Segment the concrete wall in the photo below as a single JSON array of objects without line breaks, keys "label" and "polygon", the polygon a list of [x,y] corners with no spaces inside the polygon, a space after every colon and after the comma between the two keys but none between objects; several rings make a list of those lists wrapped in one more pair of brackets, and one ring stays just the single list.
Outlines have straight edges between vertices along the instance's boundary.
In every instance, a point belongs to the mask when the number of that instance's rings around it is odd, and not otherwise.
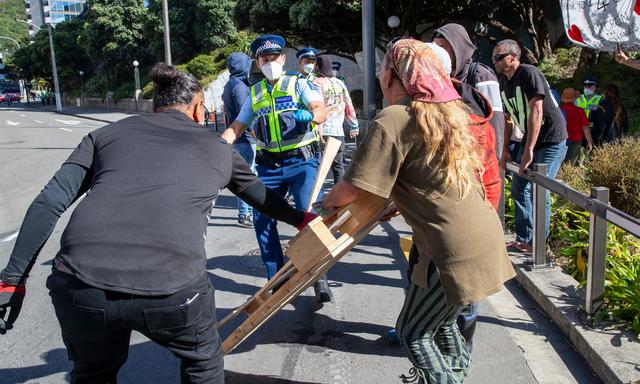
[{"label": "concrete wall", "polygon": [[[106,99],[98,98],[84,98],[84,103],[81,107],[109,110],[135,112],[136,110],[136,102],[133,100],[126,99],[121,100],[116,103],[115,102],[107,103]],[[144,99],[139,99],[137,103],[139,112],[153,112],[153,107],[152,100]],[[67,96],[63,96],[63,105],[66,107],[78,107],[79,98],[71,98]]]}]

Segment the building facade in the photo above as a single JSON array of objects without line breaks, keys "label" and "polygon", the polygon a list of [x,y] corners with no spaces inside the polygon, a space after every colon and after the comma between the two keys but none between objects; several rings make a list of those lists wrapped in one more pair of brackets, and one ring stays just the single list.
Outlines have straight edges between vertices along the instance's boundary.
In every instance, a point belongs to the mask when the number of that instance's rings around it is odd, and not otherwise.
[{"label": "building facade", "polygon": [[[58,24],[64,21],[73,19],[79,16],[84,9],[87,0],[25,0],[26,9],[30,26],[30,35],[34,34],[47,23]],[[43,3],[41,8],[41,2]]]}]

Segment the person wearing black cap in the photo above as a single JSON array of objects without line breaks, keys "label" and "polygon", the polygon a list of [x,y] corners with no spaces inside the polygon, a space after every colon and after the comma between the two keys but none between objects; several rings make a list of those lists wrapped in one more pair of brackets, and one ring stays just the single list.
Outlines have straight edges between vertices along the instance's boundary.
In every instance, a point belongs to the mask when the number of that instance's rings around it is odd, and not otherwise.
[{"label": "person wearing black cap", "polygon": [[315,48],[311,47],[306,47],[299,50],[296,54],[298,60],[300,65],[300,74],[305,77],[310,81],[314,81],[315,77],[314,71],[317,58],[318,52]]},{"label": "person wearing black cap", "polygon": [[[313,84],[296,72],[284,72],[283,68],[286,58],[283,52],[286,44],[284,37],[276,35],[263,35],[252,41],[251,48],[259,67],[267,78],[251,86],[251,96],[245,101],[237,118],[222,135],[230,143],[234,142],[250,124],[254,124],[258,152],[256,161],[258,176],[269,187],[274,189],[283,196],[288,192],[294,197],[295,204],[298,209],[305,209],[309,205],[313,185],[318,169],[317,149],[319,137],[316,127],[324,122],[327,115],[322,96]],[[254,227],[261,254],[267,273],[267,278],[271,279],[284,264],[284,257],[277,228],[277,222],[270,216],[259,213],[255,215]],[[330,294],[326,285],[318,296],[319,301],[330,301]]]},{"label": "person wearing black cap", "polygon": [[331,64],[332,72],[333,77],[335,77],[344,82],[345,86],[347,83],[345,78],[341,76],[340,71],[342,64],[342,63],[337,61],[333,61]]},{"label": "person wearing black cap", "polygon": [[590,123],[589,125],[594,145],[598,145],[602,143],[605,130],[605,113],[604,108],[600,105],[603,97],[599,94],[597,94],[597,80],[591,76],[586,76],[583,81],[584,88],[583,89],[584,93],[575,101],[575,105],[584,110]]},{"label": "person wearing black cap", "polygon": [[7,266],[0,274],[0,335],[12,328],[17,317],[26,291],[25,282],[37,256],[53,230],[61,214],[86,193],[86,197],[77,205],[61,238],[61,247],[54,259],[52,273],[46,282],[73,367],[71,383],[116,383],[119,369],[126,362],[131,333],[134,329],[181,358],[181,383],[224,383],[223,355],[216,325],[214,294],[206,269],[205,238],[207,231],[207,215],[220,190],[227,188],[264,213],[301,229],[316,215],[292,209],[278,193],[269,189],[253,174],[244,160],[215,132],[204,126],[204,92],[196,77],[160,63],[153,68],[150,75],[155,84],[153,100],[154,113],[131,117],[93,131],[85,137],[29,207]]}]

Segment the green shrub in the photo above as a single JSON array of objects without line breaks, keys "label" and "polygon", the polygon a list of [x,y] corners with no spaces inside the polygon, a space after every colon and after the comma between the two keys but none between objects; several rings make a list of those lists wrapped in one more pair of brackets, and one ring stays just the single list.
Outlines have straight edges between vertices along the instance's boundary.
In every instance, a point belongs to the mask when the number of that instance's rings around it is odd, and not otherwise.
[{"label": "green shrub", "polygon": [[592,152],[585,171],[586,179],[589,185],[606,187],[610,189],[610,201],[613,206],[635,217],[640,217],[640,139],[626,138],[620,141],[596,147]]},{"label": "green shrub", "polygon": [[563,163],[557,174],[556,179],[562,181],[577,190],[585,194],[589,194],[591,188],[589,183],[586,179],[585,168],[572,165],[568,163]]},{"label": "green shrub", "polygon": [[117,102],[121,100],[129,100],[134,98],[135,90],[135,85],[134,82],[124,83],[114,90],[113,101]]}]

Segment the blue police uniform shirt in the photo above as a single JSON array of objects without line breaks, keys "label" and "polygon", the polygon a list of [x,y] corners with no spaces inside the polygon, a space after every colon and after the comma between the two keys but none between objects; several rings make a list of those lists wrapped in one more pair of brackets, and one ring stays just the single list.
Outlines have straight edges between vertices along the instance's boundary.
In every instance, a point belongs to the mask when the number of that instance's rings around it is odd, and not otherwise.
[{"label": "blue police uniform shirt", "polygon": [[[301,101],[308,107],[310,103],[316,101],[323,102],[323,98],[319,91],[315,87],[314,85],[304,78],[298,77],[296,82],[295,91]],[[244,102],[236,120],[245,125],[250,126],[254,119],[254,114],[252,106],[251,96],[244,100]],[[270,93],[273,87],[267,80],[267,89]],[[286,74],[292,75],[292,73],[288,73]]]}]

